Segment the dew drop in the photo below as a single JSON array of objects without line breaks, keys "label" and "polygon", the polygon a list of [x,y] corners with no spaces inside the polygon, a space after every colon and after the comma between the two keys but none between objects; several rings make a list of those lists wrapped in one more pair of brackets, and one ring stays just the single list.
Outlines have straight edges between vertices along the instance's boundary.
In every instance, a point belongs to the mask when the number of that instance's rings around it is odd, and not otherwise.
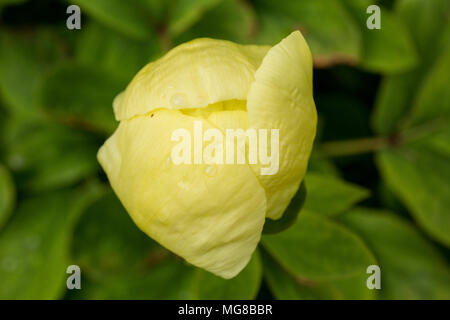
[{"label": "dew drop", "polygon": [[206,175],[211,176],[211,177],[215,175],[217,171],[217,168],[216,167],[212,165],[208,165],[207,167],[206,165],[205,171]]},{"label": "dew drop", "polygon": [[171,106],[175,108],[183,108],[187,106],[187,98],[185,94],[181,93],[173,94],[170,100]]}]

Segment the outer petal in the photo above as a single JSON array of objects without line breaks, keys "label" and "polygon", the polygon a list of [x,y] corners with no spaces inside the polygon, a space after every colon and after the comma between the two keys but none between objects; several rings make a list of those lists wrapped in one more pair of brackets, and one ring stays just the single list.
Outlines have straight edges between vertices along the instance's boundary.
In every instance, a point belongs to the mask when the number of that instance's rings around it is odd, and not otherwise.
[{"label": "outer petal", "polygon": [[99,151],[98,157],[109,178],[113,188],[135,222],[143,231],[169,249],[193,264],[225,278],[232,278],[247,264],[259,240],[264,222],[266,207],[265,193],[254,174],[248,165],[174,165],[170,157],[172,148],[177,142],[171,142],[171,135],[174,129],[184,128],[192,132],[194,120],[201,121],[204,131],[213,126],[206,121],[194,118],[175,110],[158,110],[149,115],[122,121],[118,129]]},{"label": "outer petal", "polygon": [[136,115],[141,115],[158,108],[174,109],[199,108],[222,101],[234,99],[245,100],[251,84],[254,80],[254,74],[261,62],[269,47],[252,45],[246,46],[223,40],[203,38],[184,43],[173,49],[160,59],[144,67],[135,77],[124,92],[118,96],[114,104],[114,109],[117,120],[129,119]]},{"label": "outer petal", "polygon": [[317,115],[312,95],[312,59],[310,51],[300,32],[296,31],[268,51],[255,75],[255,81],[251,86],[247,100],[247,108],[249,120],[249,126],[253,128],[279,129],[279,172],[274,175],[260,175],[260,167],[252,166],[266,191],[268,211],[267,216],[274,219],[279,219],[298,188],[300,183],[304,176],[316,131]]}]

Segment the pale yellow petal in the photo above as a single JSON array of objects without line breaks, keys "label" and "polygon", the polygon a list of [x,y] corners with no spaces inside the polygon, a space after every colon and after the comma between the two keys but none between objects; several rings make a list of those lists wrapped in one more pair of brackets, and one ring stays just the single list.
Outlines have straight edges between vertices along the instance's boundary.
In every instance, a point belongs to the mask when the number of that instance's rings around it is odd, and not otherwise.
[{"label": "pale yellow petal", "polygon": [[161,108],[170,109],[202,108],[215,103],[231,99],[245,100],[251,84],[254,80],[254,75],[269,47],[265,46],[241,45],[229,41],[201,38],[182,44],[170,51],[160,59],[145,66],[134,78],[121,96],[116,102],[114,107],[115,115],[117,120],[129,119],[136,115],[142,115],[152,110]]},{"label": "pale yellow petal", "polygon": [[296,31],[268,51],[255,75],[255,81],[251,86],[247,100],[247,108],[250,128],[279,129],[279,172],[274,175],[260,175],[260,166],[252,166],[260,181],[266,191],[268,208],[267,217],[274,219],[280,218],[298,188],[306,170],[316,131],[317,115],[312,93],[312,60],[310,51],[300,32]]},{"label": "pale yellow petal", "polygon": [[191,263],[225,278],[230,278],[236,275],[248,262],[259,241],[265,218],[266,203],[264,190],[248,165],[174,164],[170,158],[172,147],[179,142],[171,141],[171,134],[175,129],[184,128],[192,132],[195,121],[202,121],[203,131],[214,127],[206,121],[194,118],[176,110],[156,110],[150,114],[122,121],[119,127],[99,151],[98,157],[110,180],[112,187],[137,225],[151,237],[173,252],[183,257]]}]

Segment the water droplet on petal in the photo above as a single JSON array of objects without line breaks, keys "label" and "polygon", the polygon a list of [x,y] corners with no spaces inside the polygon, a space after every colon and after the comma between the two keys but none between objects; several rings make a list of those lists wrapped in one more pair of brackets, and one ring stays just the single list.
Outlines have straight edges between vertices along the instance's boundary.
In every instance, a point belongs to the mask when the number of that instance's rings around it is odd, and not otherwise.
[{"label": "water droplet on petal", "polygon": [[215,175],[217,171],[217,168],[216,167],[212,165],[208,165],[207,167],[206,165],[205,171],[206,175],[211,176],[211,177]]},{"label": "water droplet on petal", "polygon": [[187,98],[185,94],[181,93],[173,94],[170,100],[171,106],[175,108],[183,108],[187,106]]}]

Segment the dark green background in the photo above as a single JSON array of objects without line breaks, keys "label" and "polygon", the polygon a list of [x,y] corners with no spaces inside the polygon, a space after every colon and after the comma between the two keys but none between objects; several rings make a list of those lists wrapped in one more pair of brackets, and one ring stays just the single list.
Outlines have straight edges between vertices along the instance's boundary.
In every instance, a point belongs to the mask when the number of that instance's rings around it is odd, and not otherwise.
[{"label": "dark green background", "polygon": [[[82,11],[82,30],[66,29],[68,3],[63,1],[0,0],[0,299],[112,298],[139,299],[217,298],[344,299],[450,299],[449,247],[450,243],[450,33],[448,0],[405,0],[391,1],[359,0],[256,0],[250,1],[228,0],[76,0]],[[113,193],[96,159],[96,151],[116,127],[111,106],[113,97],[122,90],[141,67],[181,42],[203,36],[226,39],[242,43],[275,44],[295,29],[300,29],[310,45],[314,59],[314,89],[319,118],[319,131],[306,179],[307,195],[305,206],[294,225],[283,232],[263,236],[260,247],[245,270],[234,279],[226,281],[191,266],[158,245],[138,230]],[[82,272],[82,290],[66,291],[66,267],[71,264],[80,265]],[[382,290],[367,290],[366,267],[377,263],[381,268]],[[367,6],[375,3],[381,6],[381,30],[366,29]]]}]

